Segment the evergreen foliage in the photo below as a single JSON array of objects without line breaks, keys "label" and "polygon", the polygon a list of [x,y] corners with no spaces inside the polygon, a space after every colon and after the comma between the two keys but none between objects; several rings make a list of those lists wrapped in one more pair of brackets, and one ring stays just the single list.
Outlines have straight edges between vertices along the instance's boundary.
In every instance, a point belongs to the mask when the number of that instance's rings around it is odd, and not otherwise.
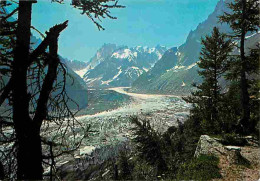
[{"label": "evergreen foliage", "polygon": [[228,6],[232,11],[230,12],[225,12],[224,15],[220,16],[219,18],[221,22],[225,22],[229,24],[233,31],[233,36],[240,38],[242,34],[246,34],[249,32],[253,32],[258,30],[259,26],[259,1],[257,0],[234,0],[229,3]]},{"label": "evergreen foliage", "polygon": [[150,179],[154,179],[154,176],[150,175],[150,177],[146,175],[151,172],[160,178],[164,178],[175,179],[177,175],[178,169],[186,162],[193,158],[197,143],[201,134],[200,128],[198,122],[194,119],[189,119],[183,125],[180,121],[178,127],[170,127],[166,132],[162,134],[157,132],[150,124],[148,120],[140,120],[137,118],[132,118],[132,121],[135,126],[133,130],[135,135],[133,141],[135,142],[137,155],[134,163],[134,167],[132,171],[133,178],[139,180]]},{"label": "evergreen foliage", "polygon": [[132,171],[132,167],[134,167],[130,164],[129,160],[129,157],[127,153],[127,151],[122,151],[119,156],[119,158],[118,162],[119,168],[121,171],[119,176],[120,180],[132,180],[132,174],[131,176]]},{"label": "evergreen foliage", "polygon": [[[259,24],[259,1],[255,0],[236,0],[228,5],[232,11],[220,17],[221,22],[227,22],[234,31],[233,35],[227,35],[220,32],[218,28],[214,28],[212,34],[202,39],[202,47],[200,59],[198,63],[199,73],[203,80],[201,85],[194,85],[196,89],[191,96],[182,99],[193,104],[188,120],[183,124],[179,123],[179,127],[170,127],[166,133],[159,134],[150,126],[149,121],[142,122],[137,119],[132,122],[137,126],[134,132],[135,137],[134,141],[138,144],[137,148],[140,158],[144,158],[145,162],[151,167],[160,160],[164,160],[166,167],[161,173],[165,173],[163,179],[192,180],[210,180],[216,178],[221,178],[220,171],[218,167],[219,159],[215,157],[207,155],[202,155],[198,158],[194,158],[194,154],[200,135],[204,134],[221,135],[223,144],[244,146],[248,142],[240,135],[246,133],[254,134],[259,136],[259,81],[259,44],[246,53],[245,48],[245,34],[258,30]],[[239,39],[239,46],[240,56],[233,52]],[[225,89],[219,85],[225,81]],[[230,37],[236,38],[238,39],[230,39]],[[158,164],[156,168],[158,171]]]},{"label": "evergreen foliage", "polygon": [[136,150],[138,150],[139,157],[143,158],[147,163],[151,165],[155,165],[157,168],[157,175],[163,174],[161,173],[166,170],[166,161],[164,160],[162,151],[164,146],[164,142],[162,140],[160,133],[156,132],[151,126],[149,121],[147,120],[138,120],[138,118],[134,116],[131,120],[135,126],[135,128],[133,128],[134,133],[136,136],[133,140],[136,144]]},{"label": "evergreen foliage", "polygon": [[227,68],[227,62],[229,55],[233,48],[231,40],[226,38],[228,37],[224,34],[220,33],[218,28],[214,27],[213,31],[211,36],[206,36],[205,39],[202,39],[202,44],[203,46],[201,51],[200,62],[198,62],[198,66],[202,69],[197,73],[203,78],[203,82],[199,85],[195,85],[197,91],[193,92],[192,96],[183,99],[189,102],[193,103],[194,107],[191,114],[196,114],[200,115],[201,120],[201,124],[205,131],[213,133],[219,133],[224,126],[221,122],[221,117],[220,113],[222,108],[222,98],[223,100],[222,92],[222,88],[220,85],[220,80],[223,76]]},{"label": "evergreen foliage", "polygon": [[250,120],[250,113],[251,111],[249,90],[250,88],[249,78],[248,74],[250,73],[252,67],[250,62],[248,56],[246,56],[245,47],[245,41],[247,33],[251,33],[257,31],[260,26],[259,21],[260,16],[259,11],[259,0],[236,0],[228,4],[229,8],[233,11],[230,13],[225,12],[224,15],[220,16],[220,21],[225,22],[229,24],[233,31],[232,37],[238,38],[240,41],[239,50],[240,48],[240,55],[236,59],[235,63],[233,65],[232,70],[236,70],[233,75],[233,78],[239,79],[240,83],[240,88],[241,96],[240,98],[241,102],[242,114],[239,123],[241,127],[241,132],[245,134],[250,132],[247,126]]}]

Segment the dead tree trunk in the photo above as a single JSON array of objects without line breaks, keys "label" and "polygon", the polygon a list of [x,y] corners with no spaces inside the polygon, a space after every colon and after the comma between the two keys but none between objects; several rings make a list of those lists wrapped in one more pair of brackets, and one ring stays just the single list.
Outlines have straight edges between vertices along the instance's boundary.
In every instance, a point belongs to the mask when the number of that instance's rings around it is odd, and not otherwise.
[{"label": "dead tree trunk", "polygon": [[17,159],[18,168],[17,173],[17,179],[42,179],[42,170],[41,155],[41,145],[39,133],[34,129],[34,125],[31,118],[29,114],[29,104],[30,96],[27,92],[27,74],[29,58],[30,34],[32,2],[30,1],[19,1],[18,25],[16,34],[17,40],[14,57],[12,77],[14,85],[13,88],[13,117],[14,125],[17,137],[18,148]]},{"label": "dead tree trunk", "polygon": [[[18,151],[17,156],[17,178],[20,180],[29,179],[40,180],[43,178],[42,155],[41,139],[40,134],[40,129],[43,119],[45,119],[47,114],[47,105],[50,93],[54,82],[57,76],[57,67],[59,62],[58,57],[58,37],[60,32],[67,27],[67,22],[64,23],[51,28],[45,39],[42,43],[31,55],[29,54],[30,38],[31,17],[32,5],[32,1],[19,1],[18,24],[16,35],[17,39],[15,50],[12,75],[11,81],[13,97],[13,116],[14,126],[17,138]],[[50,45],[50,56],[48,62],[48,72],[45,78],[37,105],[37,107],[34,118],[32,119],[29,113],[29,102],[32,96],[28,94],[27,85],[27,72],[31,64],[40,54],[44,52],[48,45]]]}]

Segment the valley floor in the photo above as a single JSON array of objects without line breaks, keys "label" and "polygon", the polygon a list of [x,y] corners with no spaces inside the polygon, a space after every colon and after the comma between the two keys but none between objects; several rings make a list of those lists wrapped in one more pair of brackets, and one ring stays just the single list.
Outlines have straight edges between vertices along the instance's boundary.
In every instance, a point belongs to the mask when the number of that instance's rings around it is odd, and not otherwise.
[{"label": "valley floor", "polygon": [[[188,104],[179,97],[171,95],[159,95],[141,94],[131,93],[127,92],[125,87],[118,87],[109,89],[118,93],[130,96],[130,101],[123,103],[121,107],[116,108],[112,110],[108,110],[100,112],[95,114],[91,114],[79,116],[76,118],[84,125],[91,125],[91,129],[92,133],[88,137],[84,139],[82,144],[79,150],[74,153],[74,158],[66,158],[62,159],[58,165],[61,165],[66,162],[75,158],[84,158],[89,157],[86,155],[92,155],[93,150],[101,150],[106,147],[118,147],[117,145],[127,142],[129,137],[131,137],[131,132],[132,124],[130,120],[130,116],[137,116],[142,119],[148,119],[151,121],[151,125],[155,127],[159,131],[164,132],[171,126],[177,125],[177,119],[184,121],[189,114],[190,106],[192,106]],[[94,158],[97,160],[106,160],[103,155],[108,155],[109,150],[107,150],[105,154],[98,154],[103,158]]]},{"label": "valley floor", "polygon": [[86,122],[90,120],[103,120],[115,118],[127,118],[131,116],[140,116],[144,118],[153,119],[164,123],[166,127],[175,125],[177,119],[182,121],[188,116],[190,107],[186,102],[182,100],[180,96],[171,95],[149,94],[144,94],[132,93],[125,91],[130,87],[118,87],[114,88],[110,88],[109,90],[115,91],[115,92],[129,96],[131,99],[131,101],[124,103],[119,107],[115,109],[103,111],[92,115],[85,115],[79,116],[76,118],[83,122]]}]

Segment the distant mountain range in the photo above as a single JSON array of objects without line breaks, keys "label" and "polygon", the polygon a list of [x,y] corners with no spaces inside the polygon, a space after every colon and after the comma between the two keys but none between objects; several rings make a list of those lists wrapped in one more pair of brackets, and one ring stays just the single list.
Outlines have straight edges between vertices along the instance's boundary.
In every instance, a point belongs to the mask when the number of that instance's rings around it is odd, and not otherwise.
[{"label": "distant mountain range", "polygon": [[138,46],[131,48],[126,47],[128,46],[117,46],[113,44],[105,44],[102,48],[97,51],[96,55],[92,58],[88,64],[85,75],[83,77],[88,87],[108,87],[125,86],[129,86],[142,74],[150,69],[163,55],[167,48],[159,45],[153,48]]},{"label": "distant mountain range", "polygon": [[96,53],[90,60],[87,64],[88,68],[89,69],[93,69],[98,65],[103,62],[103,61],[111,56],[114,51],[120,48],[120,46],[118,46],[115,44],[104,44]]},{"label": "distant mountain range", "polygon": [[[105,44],[98,50],[96,54],[85,66],[81,67],[81,70],[76,70],[77,73],[83,77],[88,87],[107,87],[128,86],[132,86],[131,90],[136,92],[151,93],[180,94],[189,94],[193,88],[192,83],[200,83],[201,79],[197,73],[198,69],[197,64],[202,46],[201,43],[201,38],[211,34],[214,26],[217,26],[221,32],[227,33],[231,33],[232,31],[228,25],[224,23],[220,25],[218,17],[225,12],[230,12],[230,11],[226,4],[233,0],[220,0],[217,4],[215,9],[204,22],[200,23],[195,30],[190,32],[184,44],[179,47],[174,47],[167,50],[165,46],[157,46],[153,48],[138,46],[129,49],[127,46],[117,46],[114,44]],[[247,38],[247,44],[251,46],[256,43],[259,34],[257,34]]]},{"label": "distant mountain range", "polygon": [[195,30],[190,32],[185,43],[179,47],[170,48],[169,50],[162,46],[156,46],[155,48],[151,48],[138,46],[133,48],[129,48],[126,46],[117,46],[114,44],[106,44],[98,50],[95,56],[84,66],[82,66],[80,70],[74,70],[82,77],[83,77],[88,87],[105,87],[128,86],[132,86],[132,90],[140,92],[181,93],[186,92],[190,92],[192,82],[200,81],[197,72],[198,69],[196,63],[198,60],[201,47],[201,37],[203,37],[211,32],[214,26],[218,26],[222,32],[231,32],[231,30],[227,24],[222,24],[218,23],[218,17],[229,10],[225,3],[232,0],[226,0],[226,2],[220,0],[217,5],[213,13],[211,13],[205,21],[199,24]]},{"label": "distant mountain range", "polygon": [[213,13],[211,13],[205,21],[199,24],[195,30],[190,32],[185,43],[179,47],[168,50],[165,54],[162,59],[157,62],[153,68],[141,76],[134,82],[132,87],[132,91],[155,93],[176,94],[182,95],[183,94],[189,94],[193,90],[192,83],[200,83],[201,79],[197,72],[199,68],[197,66],[197,61],[199,60],[200,52],[202,47],[201,42],[201,38],[211,34],[214,26],[217,26],[222,32],[227,33],[233,32],[227,24],[220,24],[218,17],[225,12],[230,12],[226,4],[232,0],[225,0],[227,1],[220,0],[217,4],[215,9]]}]

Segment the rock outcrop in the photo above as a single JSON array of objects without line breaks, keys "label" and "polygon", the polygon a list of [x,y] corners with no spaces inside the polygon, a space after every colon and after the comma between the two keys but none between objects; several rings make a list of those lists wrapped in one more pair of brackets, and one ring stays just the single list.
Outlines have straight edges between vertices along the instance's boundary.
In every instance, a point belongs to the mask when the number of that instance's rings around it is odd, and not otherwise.
[{"label": "rock outcrop", "polygon": [[199,141],[195,152],[194,157],[197,157],[201,155],[213,155],[218,157],[222,156],[222,155],[227,157],[227,159],[231,165],[232,164],[235,163],[235,164],[239,163],[241,159],[243,159],[240,152],[241,152],[241,148],[237,146],[225,146],[219,142],[221,141],[215,138],[212,138],[207,135],[201,135],[200,139]]},{"label": "rock outcrop", "polygon": [[222,144],[219,139],[211,137],[207,135],[201,135],[200,139],[198,143],[194,157],[197,157],[204,154],[217,156],[219,159],[219,166],[222,177],[221,179],[217,179],[214,181],[228,181],[232,180],[241,181],[247,180],[248,181],[254,181],[260,179],[260,150],[259,146],[256,142],[252,137],[244,137],[248,144],[240,147],[236,146],[226,146]]}]

